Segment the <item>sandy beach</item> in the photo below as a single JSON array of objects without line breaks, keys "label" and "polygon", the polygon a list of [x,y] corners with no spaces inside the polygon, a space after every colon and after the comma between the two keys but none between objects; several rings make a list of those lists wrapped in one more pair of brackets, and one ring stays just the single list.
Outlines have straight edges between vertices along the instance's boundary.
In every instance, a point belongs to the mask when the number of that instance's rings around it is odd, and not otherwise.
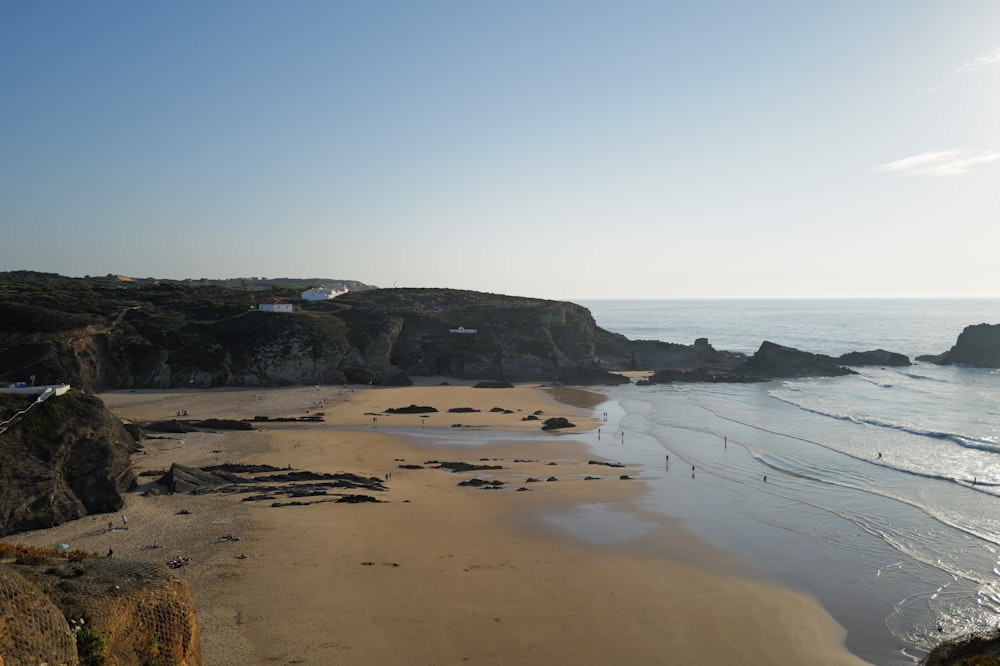
[{"label": "sandy beach", "polygon": [[[110,392],[101,396],[120,417],[143,421],[177,417],[243,419],[323,414],[323,423],[261,423],[252,431],[201,432],[150,437],[133,461],[142,486],[128,495],[122,514],[97,516],[8,539],[13,542],[49,546],[59,543],[122,557],[164,562],[180,554],[191,562],[175,572],[189,582],[197,605],[206,665],[282,663],[317,664],[585,663],[590,664],[863,664],[843,648],[844,632],[813,598],[727,571],[728,556],[700,543],[678,523],[665,519],[655,538],[683,542],[690,554],[680,563],[645,545],[581,543],[537,518],[592,503],[626,503],[644,492],[640,470],[591,464],[595,457],[575,436],[602,426],[593,409],[601,396],[567,388],[559,393],[537,386],[496,389],[430,385],[400,388],[299,387],[267,390],[151,391]],[[195,467],[225,462],[263,464],[322,473],[348,472],[384,480],[378,503],[333,503],[322,497],[301,498],[301,505],[273,507],[271,501],[242,501],[244,494],[142,495],[147,485],[174,462]],[[432,467],[427,461],[460,461],[503,466],[502,470],[460,474]],[[564,415],[578,427],[550,433],[540,431],[541,421],[525,419],[538,412],[538,419]],[[474,477],[506,482],[499,490],[457,486]],[[436,407],[430,415],[384,413],[410,404]],[[456,407],[480,411],[450,413]]]}]

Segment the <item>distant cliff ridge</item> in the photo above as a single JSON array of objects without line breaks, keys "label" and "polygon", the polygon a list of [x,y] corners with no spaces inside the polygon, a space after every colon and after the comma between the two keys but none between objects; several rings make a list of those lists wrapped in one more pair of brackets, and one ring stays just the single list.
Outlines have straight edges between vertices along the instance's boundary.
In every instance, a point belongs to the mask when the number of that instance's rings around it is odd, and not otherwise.
[{"label": "distant cliff ridge", "polygon": [[[845,374],[847,364],[889,363],[891,352],[868,352],[850,360],[821,358],[765,343],[753,357],[715,349],[704,338],[692,344],[631,340],[598,327],[588,309],[572,303],[449,289],[357,289],[326,301],[300,301],[301,285],[218,282],[124,281],[117,277],[79,279],[39,273],[0,273],[0,382],[24,381],[33,376],[38,383],[69,383],[86,391],[116,389],[358,383],[381,385],[408,385],[411,376],[439,376],[481,380],[555,382],[596,385],[626,382],[619,372],[631,370],[657,370],[661,381],[760,381],[781,376]],[[257,304],[285,298],[292,312],[262,312]]]}]

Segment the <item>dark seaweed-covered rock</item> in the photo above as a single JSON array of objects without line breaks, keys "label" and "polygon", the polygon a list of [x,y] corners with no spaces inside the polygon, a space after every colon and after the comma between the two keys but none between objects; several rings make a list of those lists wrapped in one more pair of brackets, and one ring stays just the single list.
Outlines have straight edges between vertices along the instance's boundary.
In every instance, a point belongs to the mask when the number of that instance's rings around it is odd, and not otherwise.
[{"label": "dark seaweed-covered rock", "polygon": [[336,500],[337,503],[378,503],[382,501],[375,497],[366,495],[356,494],[345,495]]},{"label": "dark seaweed-covered rock", "polygon": [[432,461],[427,463],[428,465],[435,464],[437,469],[449,469],[455,472],[479,471],[488,470],[499,470],[504,468],[500,465],[493,465],[466,463],[462,461],[450,462],[442,462]]},{"label": "dark seaweed-covered rock", "polygon": [[385,409],[386,413],[393,414],[410,414],[431,413],[435,413],[439,410],[431,406],[420,406],[413,404],[406,407],[392,408]]},{"label": "dark seaweed-covered rock", "polygon": [[458,483],[457,486],[468,487],[499,487],[505,485],[504,481],[494,480],[485,480],[477,478],[473,478]]},{"label": "dark seaweed-covered rock", "polygon": [[576,424],[574,424],[564,417],[552,417],[545,420],[541,429],[545,431],[559,429],[576,427]]},{"label": "dark seaweed-covered rock", "polygon": [[594,465],[598,465],[610,467],[615,468],[621,468],[626,466],[623,463],[603,461],[590,460],[587,464]]}]

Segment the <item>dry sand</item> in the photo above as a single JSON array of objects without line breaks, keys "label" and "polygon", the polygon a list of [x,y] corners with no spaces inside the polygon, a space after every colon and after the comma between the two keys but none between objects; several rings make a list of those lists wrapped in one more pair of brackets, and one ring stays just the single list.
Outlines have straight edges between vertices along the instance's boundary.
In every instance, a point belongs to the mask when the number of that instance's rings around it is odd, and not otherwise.
[{"label": "dry sand", "polygon": [[[668,560],[646,549],[585,544],[544,528],[531,517],[589,502],[625,502],[643,493],[642,480],[620,480],[618,475],[638,472],[586,464],[593,456],[570,435],[540,432],[539,422],[521,420],[536,411],[570,418],[581,429],[598,427],[588,408],[600,400],[587,392],[564,391],[561,402],[541,388],[488,389],[430,385],[402,388],[301,387],[282,389],[106,393],[102,396],[121,417],[142,420],[168,418],[185,409],[190,419],[325,414],[325,428],[307,424],[266,424],[251,432],[195,433],[146,440],[147,454],[134,456],[135,472],[167,469],[172,462],[201,467],[219,462],[259,463],[318,472],[349,472],[389,479],[378,503],[272,507],[270,502],[245,502],[237,495],[126,496],[127,530],[107,531],[109,521],[122,526],[121,515],[98,516],[8,539],[38,545],[69,543],[72,547],[161,562],[182,554],[192,561],[176,573],[189,581],[197,605],[207,666],[262,664],[449,664],[453,663],[638,664],[863,664],[843,648],[843,630],[807,595],[725,572],[726,556],[700,544],[671,519],[663,520],[662,539],[682,539],[708,569]],[[437,469],[400,469],[433,459],[477,462],[481,457],[506,468],[493,477],[511,482],[500,491],[456,486],[469,477]],[[538,431],[538,437],[513,437],[476,445],[428,445],[435,431],[454,441],[453,423],[468,427],[460,433],[473,442],[483,430]],[[440,411],[424,419],[414,415],[380,415],[386,408],[430,404]],[[392,433],[400,428],[424,428],[418,440]],[[448,414],[455,407],[479,408],[479,413]],[[524,480],[557,476],[560,481],[524,484]],[[241,540],[221,543],[218,537],[232,533]]]}]

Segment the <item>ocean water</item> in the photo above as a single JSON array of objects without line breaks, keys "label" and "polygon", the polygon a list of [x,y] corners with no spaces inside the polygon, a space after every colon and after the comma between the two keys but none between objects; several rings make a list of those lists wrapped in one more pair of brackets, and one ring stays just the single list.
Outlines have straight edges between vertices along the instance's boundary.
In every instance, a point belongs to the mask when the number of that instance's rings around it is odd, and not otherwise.
[{"label": "ocean water", "polygon": [[[638,466],[650,489],[640,508],[682,518],[690,532],[736,555],[749,572],[812,593],[848,631],[848,648],[874,664],[911,664],[944,637],[1000,625],[1000,371],[915,362],[906,368],[864,367],[855,376],[777,381],[759,384],[683,384],[643,387],[631,385],[607,389],[608,401],[597,409],[610,415],[597,440],[587,441],[600,455]],[[766,340],[808,351],[833,355],[881,348],[914,356],[948,351],[967,324],[1000,323],[1000,299],[936,300],[752,300],[584,301],[600,326],[630,338],[688,343],[705,336],[715,348],[752,353]],[[581,538],[599,540],[658,539],[654,521],[644,521],[623,507],[594,507],[552,521]]]}]

